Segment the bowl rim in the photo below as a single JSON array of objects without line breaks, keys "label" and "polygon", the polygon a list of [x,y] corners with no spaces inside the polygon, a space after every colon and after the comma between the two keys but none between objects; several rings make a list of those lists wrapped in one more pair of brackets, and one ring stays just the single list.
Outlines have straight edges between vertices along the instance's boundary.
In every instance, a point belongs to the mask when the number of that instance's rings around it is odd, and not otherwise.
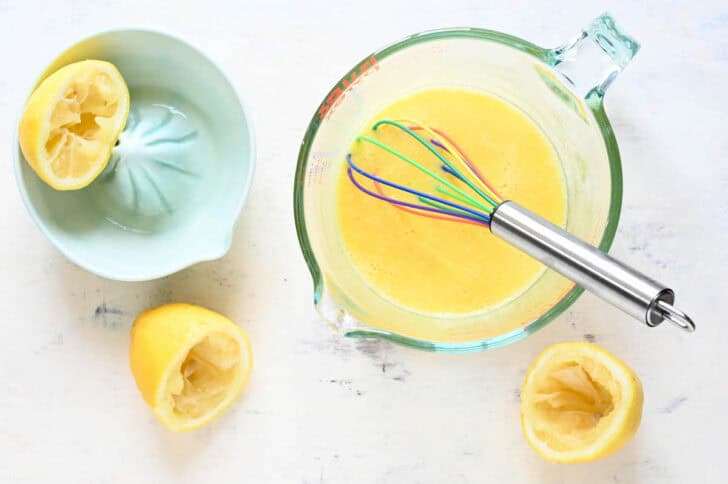
[{"label": "bowl rim", "polygon": [[[314,282],[314,304],[321,317],[327,320],[320,305],[325,290],[325,279],[319,266],[308,236],[304,210],[304,191],[309,152],[322,121],[317,113],[326,106],[327,102],[358,68],[373,58],[379,61],[395,53],[415,45],[435,40],[464,38],[496,42],[531,55],[550,67],[554,67],[558,62],[554,49],[543,48],[513,35],[486,29],[467,27],[457,27],[425,31],[413,34],[386,46],[367,56],[341,77],[326,94],[310,121],[300,147],[295,175],[293,200],[296,229],[299,245]],[[363,327],[342,329],[329,320],[330,325],[343,331],[345,336],[359,338],[379,338],[417,349],[435,352],[454,353],[481,351],[507,345],[520,340],[544,327],[571,306],[585,290],[581,286],[575,285],[551,307],[539,317],[509,332],[489,338],[458,343],[430,341],[414,338],[385,330]],[[610,202],[607,220],[598,248],[607,253],[615,237],[621,211],[623,186],[621,159],[613,129],[604,109],[604,93],[593,89],[584,99],[598,125],[608,157],[610,178]]]},{"label": "bowl rim", "polygon": [[[112,280],[131,282],[147,281],[166,277],[198,263],[222,258],[230,250],[235,229],[241,213],[249,194],[255,174],[256,164],[256,146],[255,131],[251,113],[241,91],[229,74],[216,59],[205,50],[186,41],[182,36],[166,30],[141,26],[130,26],[128,27],[115,27],[94,32],[70,42],[43,64],[40,74],[34,77],[33,83],[18,104],[11,146],[13,163],[13,170],[17,186],[24,204],[36,226],[54,246],[61,253],[70,261],[81,268],[100,277]],[[41,80],[41,76],[46,73],[55,60],[81,43],[97,37],[122,33],[132,33],[135,32],[156,35],[167,38],[188,48],[208,61],[217,69],[234,93],[246,122],[250,142],[246,155],[249,159],[249,168],[239,192],[238,202],[235,208],[232,223],[223,233],[223,250],[217,250],[195,257],[162,267],[158,267],[147,273],[136,273],[132,275],[120,275],[91,265],[71,255],[68,249],[50,230],[45,222],[39,215],[31,200],[21,172],[21,160],[18,135],[18,126],[27,100]]]}]

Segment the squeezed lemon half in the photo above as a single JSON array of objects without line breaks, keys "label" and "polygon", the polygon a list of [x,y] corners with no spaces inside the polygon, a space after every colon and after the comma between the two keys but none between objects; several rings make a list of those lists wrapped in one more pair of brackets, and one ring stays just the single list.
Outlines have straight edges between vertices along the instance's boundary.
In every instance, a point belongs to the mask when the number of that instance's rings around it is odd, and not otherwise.
[{"label": "squeezed lemon half", "polygon": [[213,311],[197,306],[185,304],[170,304],[143,312],[136,320],[131,331],[130,362],[133,375],[141,394],[156,416],[167,428],[177,431],[194,430],[208,423],[225,411],[240,393],[248,380],[252,367],[252,354],[250,342],[244,331],[227,318]]},{"label": "squeezed lemon half", "polygon": [[108,163],[113,147],[124,127],[128,116],[130,103],[128,87],[118,69],[112,63],[96,60],[86,60],[67,65],[43,80],[31,95],[22,114],[18,131],[20,147],[26,160],[42,180],[57,190],[75,190],[87,186],[101,173]]},{"label": "squeezed lemon half", "polygon": [[641,420],[643,401],[643,392],[641,382],[632,370],[616,357],[600,347],[589,343],[578,342],[557,344],[549,347],[536,359],[526,377],[521,394],[522,401],[521,416],[523,432],[528,443],[542,456],[551,461],[568,463],[592,461],[614,453],[625,445],[635,435]]}]

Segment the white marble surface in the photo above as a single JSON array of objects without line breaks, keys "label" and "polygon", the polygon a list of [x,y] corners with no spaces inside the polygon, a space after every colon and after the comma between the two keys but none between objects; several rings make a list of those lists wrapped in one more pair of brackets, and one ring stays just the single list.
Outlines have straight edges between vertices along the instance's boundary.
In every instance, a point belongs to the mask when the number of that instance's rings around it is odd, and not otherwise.
[{"label": "white marble surface", "polygon": [[[607,7],[643,45],[643,50],[610,90],[606,104],[621,146],[625,174],[623,214],[613,253],[675,286],[680,302],[696,319],[699,331],[689,336],[667,327],[645,329],[588,294],[554,323],[523,342],[492,352],[455,356],[428,354],[386,344],[339,339],[318,319],[311,304],[312,285],[296,240],[291,197],[296,154],[308,120],[327,89],[356,61],[374,49],[412,32],[438,27],[468,25],[507,31],[546,46],[563,42],[604,8],[581,1],[459,1],[417,3],[373,0],[358,2],[283,1],[163,2],[117,0],[45,2],[0,0],[0,240],[0,478],[0,482],[173,482],[444,483],[511,482],[672,483],[725,482],[728,469],[725,453],[728,412],[726,297],[728,230],[728,144],[725,125],[728,103],[728,3],[717,1],[652,2],[613,1]],[[21,97],[48,57],[73,40],[102,28],[138,24],[176,32],[209,52],[226,67],[248,99],[257,129],[258,153],[256,179],[228,256],[155,282],[129,284],[100,279],[67,262],[36,229],[21,202],[10,167],[12,134]],[[199,432],[179,435],[162,429],[137,393],[127,363],[130,324],[140,309],[171,301],[199,303],[229,315],[250,333],[257,358],[253,377],[243,396],[225,416]],[[556,341],[592,339],[628,362],[642,378],[646,396],[643,422],[635,439],[621,453],[589,465],[561,466],[540,460],[523,441],[519,425],[519,388],[527,366],[542,349]]]}]

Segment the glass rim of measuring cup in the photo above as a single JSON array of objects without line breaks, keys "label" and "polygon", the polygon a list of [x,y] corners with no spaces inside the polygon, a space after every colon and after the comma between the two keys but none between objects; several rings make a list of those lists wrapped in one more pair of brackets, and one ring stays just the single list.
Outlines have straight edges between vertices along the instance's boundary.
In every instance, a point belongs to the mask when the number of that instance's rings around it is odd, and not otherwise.
[{"label": "glass rim of measuring cup", "polygon": [[[608,53],[617,70],[609,73],[598,83],[591,82],[589,88],[583,91],[582,99],[590,110],[601,133],[609,165],[610,187],[608,216],[598,246],[603,251],[608,252],[615,237],[621,210],[623,184],[621,159],[612,127],[606,115],[603,102],[605,92],[610,83],[638,50],[640,45],[620,31],[609,14],[601,14],[573,40],[556,48],[544,48],[513,35],[491,30],[476,28],[447,28],[416,33],[383,48],[366,57],[343,76],[326,95],[309,123],[298,155],[294,186],[294,214],[299,244],[314,282],[314,304],[321,314],[320,304],[325,290],[325,278],[310,242],[305,218],[304,197],[306,174],[313,143],[327,111],[340,101],[340,97],[354,78],[364,74],[365,69],[396,53],[416,45],[436,40],[459,39],[472,39],[494,42],[516,49],[533,57],[552,68],[564,61],[565,54],[573,49],[595,29],[612,29],[620,42],[626,42],[628,53],[620,59],[612,52]],[[575,284],[538,317],[506,333],[485,339],[462,342],[440,342],[423,340],[375,328],[359,327],[343,330],[344,336],[378,338],[421,350],[450,353],[481,351],[507,345],[522,339],[545,326],[569,308],[585,290]]]}]

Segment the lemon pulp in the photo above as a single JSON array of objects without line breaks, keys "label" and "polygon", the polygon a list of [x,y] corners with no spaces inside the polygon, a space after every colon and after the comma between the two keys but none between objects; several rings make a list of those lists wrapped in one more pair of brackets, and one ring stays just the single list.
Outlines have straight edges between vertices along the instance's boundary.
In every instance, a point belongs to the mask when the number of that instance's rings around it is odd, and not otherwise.
[{"label": "lemon pulp", "polygon": [[632,370],[611,354],[595,345],[587,343],[561,343],[550,347],[538,357],[528,374],[522,390],[522,423],[527,440],[534,449],[547,459],[562,462],[579,462],[593,460],[611,454],[626,444],[636,431],[641,419],[643,397],[641,384]]},{"label": "lemon pulp", "polygon": [[[587,359],[583,359],[578,363],[572,361],[559,364],[550,369],[549,377],[536,382],[534,390],[536,396],[532,411],[535,418],[541,423],[536,429],[537,436],[547,442],[550,447],[560,451],[571,450],[575,447],[594,442],[598,436],[600,427],[608,426],[615,403],[619,404],[619,386],[615,385],[608,373],[601,365]],[[600,378],[608,387],[599,383]]]},{"label": "lemon pulp", "polygon": [[168,390],[169,399],[167,403],[178,418],[198,419],[218,406],[225,399],[227,389],[234,381],[240,370],[238,365],[241,351],[238,342],[222,333],[208,335],[193,347],[186,356],[179,370],[175,372],[170,380]]},{"label": "lemon pulp", "polygon": [[248,380],[252,367],[252,351],[247,335],[230,320],[219,314],[201,307],[185,304],[170,304],[146,311],[139,316],[132,327],[130,351],[130,364],[135,381],[144,399],[161,422],[170,429],[178,431],[192,430],[201,427],[223,413],[240,393]]}]

